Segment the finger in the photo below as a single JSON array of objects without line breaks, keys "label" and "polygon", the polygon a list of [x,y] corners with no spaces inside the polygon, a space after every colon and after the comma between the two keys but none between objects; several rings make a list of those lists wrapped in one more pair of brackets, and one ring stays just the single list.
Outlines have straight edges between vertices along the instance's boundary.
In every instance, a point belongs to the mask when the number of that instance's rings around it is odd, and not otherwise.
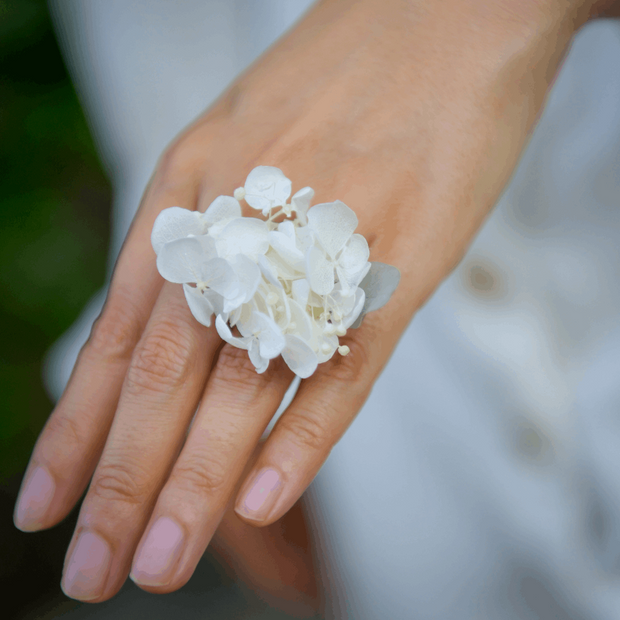
[{"label": "finger", "polygon": [[361,328],[349,332],[341,341],[350,347],[350,353],[344,357],[337,353],[330,361],[320,365],[312,377],[302,382],[294,400],[278,421],[266,442],[256,464],[243,483],[234,508],[240,517],[257,525],[269,525],[281,517],[292,507],[315,476],[334,446],[346,430],[365,401],[373,384],[392,351],[411,314],[404,312],[396,298],[384,309],[365,318]]},{"label": "finger", "polygon": [[27,532],[52,526],[66,516],[83,492],[98,460],[116,408],[122,384],[133,350],[141,335],[163,281],[157,272],[149,235],[154,219],[162,209],[177,204],[193,207],[197,200],[197,183],[187,182],[173,185],[154,182],[146,193],[144,202],[133,224],[117,263],[107,299],[101,315],[94,324],[89,339],[82,349],[67,387],[39,437],[24,478],[14,517],[16,526]]},{"label": "finger", "polygon": [[108,438],[80,512],[74,536],[68,550],[62,585],[66,595],[83,600],[103,600],[113,595],[122,585],[129,571],[130,561],[159,491],[179,450],[203,389],[205,380],[220,342],[215,330],[208,330],[196,322],[188,308],[180,285],[165,284],[142,336],[132,356]]},{"label": "finger", "polygon": [[281,359],[273,360],[264,374],[258,374],[247,356],[247,352],[225,344],[213,369],[197,414],[183,449],[159,498],[133,562],[132,579],[138,584],[156,592],[167,592],[177,589],[189,579],[220,522],[245,466],[269,421],[275,412],[292,380],[293,376]]}]

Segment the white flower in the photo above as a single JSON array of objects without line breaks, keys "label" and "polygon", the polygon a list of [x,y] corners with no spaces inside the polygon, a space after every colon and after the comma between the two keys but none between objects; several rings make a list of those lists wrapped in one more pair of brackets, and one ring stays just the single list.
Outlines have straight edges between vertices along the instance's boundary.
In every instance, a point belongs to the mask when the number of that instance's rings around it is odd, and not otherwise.
[{"label": "white flower", "polygon": [[284,206],[291,193],[291,182],[278,168],[266,166],[259,166],[251,171],[247,178],[244,186],[246,202],[253,208],[261,211],[264,216],[268,215],[270,210],[278,206]]},{"label": "white flower", "polygon": [[307,225],[307,212],[313,197],[314,197],[314,190],[310,187],[304,187],[293,195],[291,199],[291,205],[292,209],[296,214],[296,218],[299,224],[303,226]]},{"label": "white flower", "polygon": [[245,323],[239,322],[237,326],[242,336],[238,337],[234,336],[226,323],[219,314],[216,319],[216,328],[221,338],[235,347],[248,350],[250,358],[258,373],[262,373],[267,369],[269,360],[279,356],[286,344],[284,337],[272,318],[260,312],[253,311],[249,321]]},{"label": "white flower", "polygon": [[287,264],[300,271],[304,271],[304,254],[297,246],[297,240],[296,229],[292,221],[286,220],[279,224],[277,230],[274,230],[269,233],[269,241],[271,246]]},{"label": "white flower", "polygon": [[208,232],[213,234],[219,231],[230,221],[235,218],[240,218],[242,214],[239,202],[234,198],[226,196],[218,196],[204,213],[175,207],[165,209],[159,213],[154,223],[151,239],[152,245],[157,255],[166,243],[185,237],[203,235]]},{"label": "white flower", "polygon": [[171,207],[160,212],[155,221],[151,236],[151,243],[156,254],[158,254],[166,243],[192,235],[201,235],[205,233],[207,227],[199,212],[185,209],[178,207]]},{"label": "white flower", "polygon": [[218,256],[223,258],[230,259],[239,254],[243,254],[256,262],[259,256],[265,254],[269,247],[269,231],[265,222],[254,218],[239,217],[229,221],[214,237]]},{"label": "white flower", "polygon": [[[351,349],[338,341],[349,329],[360,325],[365,313],[381,307],[390,298],[401,275],[395,267],[368,262],[369,250],[365,237],[354,232],[358,223],[355,213],[340,201],[309,207],[315,192],[307,186],[295,193],[288,204],[292,184],[278,168],[262,166],[254,169],[248,176],[244,187],[235,189],[234,196],[218,196],[204,213],[174,207],[161,211],[154,224],[151,239],[157,258],[157,267],[165,279],[182,285],[189,308],[198,322],[209,327],[215,314],[215,329],[227,343],[246,350],[257,371],[263,373],[271,360],[281,354],[287,365],[301,378],[312,376],[318,364],[328,360],[337,352],[348,355]],[[268,217],[267,221],[243,217],[239,201],[244,200]],[[240,335],[234,335],[231,328],[237,328]]]},{"label": "white flower", "polygon": [[341,201],[336,202],[317,205],[308,210],[308,226],[314,234],[317,244],[310,247],[306,253],[306,272],[312,290],[319,295],[327,295],[333,290],[337,276],[344,295],[352,294],[363,277],[363,272],[367,265],[369,254],[368,244],[362,235],[353,234],[358,222],[354,212]]}]

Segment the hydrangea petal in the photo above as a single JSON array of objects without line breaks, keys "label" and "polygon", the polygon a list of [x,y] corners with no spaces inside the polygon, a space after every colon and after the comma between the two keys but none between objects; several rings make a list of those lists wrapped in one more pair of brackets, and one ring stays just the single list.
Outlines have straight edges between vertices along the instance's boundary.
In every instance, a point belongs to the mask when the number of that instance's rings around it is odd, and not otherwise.
[{"label": "hydrangea petal", "polygon": [[270,248],[265,256],[269,259],[270,263],[275,270],[279,279],[286,280],[292,280],[299,276],[297,275],[304,272],[304,263],[299,264],[295,267],[289,264],[274,250]]},{"label": "hydrangea petal", "polygon": [[195,236],[195,239],[197,239],[201,246],[203,251],[203,260],[210,260],[218,257],[216,246],[214,238],[207,234],[205,235]]},{"label": "hydrangea petal", "polygon": [[342,323],[343,327],[347,329],[355,322],[360,315],[363,309],[365,301],[365,294],[364,289],[358,288],[355,293],[355,303],[353,307],[344,317]]},{"label": "hydrangea petal", "polygon": [[387,303],[399,284],[400,278],[400,271],[394,266],[378,262],[372,262],[369,272],[359,285],[364,290],[366,295],[366,300],[364,308],[365,313],[377,310]]},{"label": "hydrangea petal", "polygon": [[271,231],[269,234],[271,247],[288,263],[293,266],[303,262],[304,254],[296,247],[294,238],[292,239],[285,233],[277,231]]},{"label": "hydrangea petal", "polygon": [[242,215],[241,207],[239,201],[232,197],[228,196],[219,196],[213,201],[204,213],[203,218],[207,226],[211,227],[216,223],[241,217]]},{"label": "hydrangea petal", "polygon": [[315,372],[318,364],[318,358],[316,354],[308,344],[307,342],[295,335],[286,335],[286,345],[281,354],[285,362],[296,375],[303,379],[307,378]]},{"label": "hydrangea petal", "polygon": [[307,280],[305,279],[294,280],[292,284],[292,291],[293,299],[299,304],[301,308],[305,309],[308,303],[308,299],[310,292],[310,286]]},{"label": "hydrangea petal", "polygon": [[277,229],[278,232],[283,234],[287,236],[291,240],[294,245],[296,241],[295,225],[291,220],[287,219],[278,224]]},{"label": "hydrangea petal", "polygon": [[322,251],[315,246],[308,249],[306,256],[306,276],[312,290],[319,295],[324,295],[328,294],[333,290],[335,281],[333,263],[329,261]]},{"label": "hydrangea petal", "polygon": [[209,328],[211,324],[211,319],[215,310],[208,296],[207,296],[198,289],[187,284],[183,284],[184,293],[190,310],[197,321]]},{"label": "hydrangea petal", "polygon": [[215,323],[216,329],[220,337],[225,341],[233,346],[241,349],[248,350],[253,340],[251,337],[237,337],[232,334],[232,332],[220,314],[216,318]]},{"label": "hydrangea petal", "polygon": [[325,203],[313,206],[308,212],[308,225],[315,233],[321,246],[333,260],[351,237],[358,224],[357,215],[346,205],[339,200],[332,203]]},{"label": "hydrangea petal", "polygon": [[282,288],[282,285],[278,278],[277,271],[269,259],[266,255],[261,255],[258,259],[258,266],[261,272],[267,281],[271,284],[279,288]]},{"label": "hydrangea petal", "polygon": [[296,227],[295,231],[296,235],[296,245],[304,254],[307,252],[308,248],[315,244],[314,235],[311,229],[307,226],[303,226],[299,227]]},{"label": "hydrangea petal", "polygon": [[231,265],[238,279],[241,288],[244,294],[243,303],[250,301],[255,294],[261,280],[261,271],[255,262],[243,254],[237,254],[231,262]]},{"label": "hydrangea petal", "polygon": [[242,217],[230,221],[224,228],[216,240],[216,246],[219,256],[226,258],[231,258],[238,254],[244,254],[256,262],[259,256],[265,254],[269,247],[269,230],[265,222],[256,218]]},{"label": "hydrangea petal", "polygon": [[200,235],[204,234],[206,227],[201,217],[201,213],[178,207],[170,207],[160,212],[155,221],[151,235],[151,241],[154,251],[158,254],[166,243],[192,235]]},{"label": "hydrangea petal", "polygon": [[292,206],[300,223],[304,226],[307,224],[307,212],[315,192],[311,187],[304,187],[294,194],[291,199]]},{"label": "hydrangea petal", "polygon": [[387,303],[399,284],[400,278],[400,272],[396,267],[378,262],[371,262],[369,271],[358,286],[365,291],[365,301],[363,309],[358,318],[350,327],[356,328],[361,325],[364,315],[369,312],[377,310]]},{"label": "hydrangea petal", "polygon": [[254,325],[258,332],[258,338],[260,345],[260,355],[266,359],[272,359],[278,356],[281,352],[285,345],[285,339],[280,329],[272,318],[262,313],[254,312],[253,317]]},{"label": "hydrangea petal", "polygon": [[254,339],[251,344],[248,351],[249,357],[251,361],[255,367],[257,373],[260,374],[264,373],[268,367],[269,363],[269,360],[262,357],[260,353],[260,346],[257,340]]},{"label": "hydrangea petal", "polygon": [[264,166],[260,166],[253,169],[247,177],[244,187],[246,193],[245,198],[246,202],[253,208],[263,211],[268,210],[276,206],[283,206],[290,195],[292,186],[290,180],[283,174],[281,170],[275,167]]},{"label": "hydrangea petal", "polygon": [[290,320],[295,326],[291,331],[297,336],[307,341],[311,340],[312,336],[312,326],[310,317],[303,307],[293,299],[289,299],[290,313]]},{"label": "hydrangea petal", "polygon": [[338,261],[342,268],[349,271],[359,272],[365,265],[368,260],[370,252],[368,244],[365,238],[359,234],[353,234],[339,256]]},{"label": "hydrangea petal", "polygon": [[188,237],[171,241],[165,244],[161,249],[157,257],[157,267],[160,273],[166,280],[176,283],[186,283],[197,282],[200,278],[199,271],[200,267],[204,261],[205,255],[201,244],[196,237]]},{"label": "hydrangea petal", "polygon": [[237,295],[240,287],[238,278],[231,265],[224,258],[216,258],[202,264],[200,267],[201,282],[204,282],[208,287],[221,295],[225,298],[230,298]]}]

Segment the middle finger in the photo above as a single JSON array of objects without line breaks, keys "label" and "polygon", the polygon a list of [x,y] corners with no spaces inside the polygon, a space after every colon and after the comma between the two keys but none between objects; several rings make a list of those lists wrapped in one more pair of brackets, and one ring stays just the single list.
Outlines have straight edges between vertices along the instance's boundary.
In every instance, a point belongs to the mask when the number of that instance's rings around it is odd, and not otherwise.
[{"label": "middle finger", "polygon": [[189,579],[217,528],[246,464],[283,397],[294,376],[281,358],[273,359],[265,373],[258,374],[245,351],[226,344],[222,349],[210,376],[203,398],[184,447],[159,498],[133,564],[132,579],[138,584],[156,592],[168,592],[179,588]]}]

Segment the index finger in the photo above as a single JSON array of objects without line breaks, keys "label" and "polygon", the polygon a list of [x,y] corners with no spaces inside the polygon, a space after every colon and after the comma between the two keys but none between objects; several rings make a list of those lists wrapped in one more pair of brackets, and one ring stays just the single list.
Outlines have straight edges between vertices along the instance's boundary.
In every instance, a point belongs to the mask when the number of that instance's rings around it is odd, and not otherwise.
[{"label": "index finger", "polygon": [[47,422],[36,444],[23,480],[14,515],[15,526],[25,531],[34,531],[50,527],[65,517],[84,491],[102,451],[117,405],[121,388],[134,348],[144,329],[163,282],[156,268],[150,241],[150,234],[155,218],[162,209],[177,204],[195,209],[197,204],[198,182],[192,178],[173,184],[156,177],[149,187],[120,254],[102,313],[93,326],[89,339],[82,349],[66,389]]}]

